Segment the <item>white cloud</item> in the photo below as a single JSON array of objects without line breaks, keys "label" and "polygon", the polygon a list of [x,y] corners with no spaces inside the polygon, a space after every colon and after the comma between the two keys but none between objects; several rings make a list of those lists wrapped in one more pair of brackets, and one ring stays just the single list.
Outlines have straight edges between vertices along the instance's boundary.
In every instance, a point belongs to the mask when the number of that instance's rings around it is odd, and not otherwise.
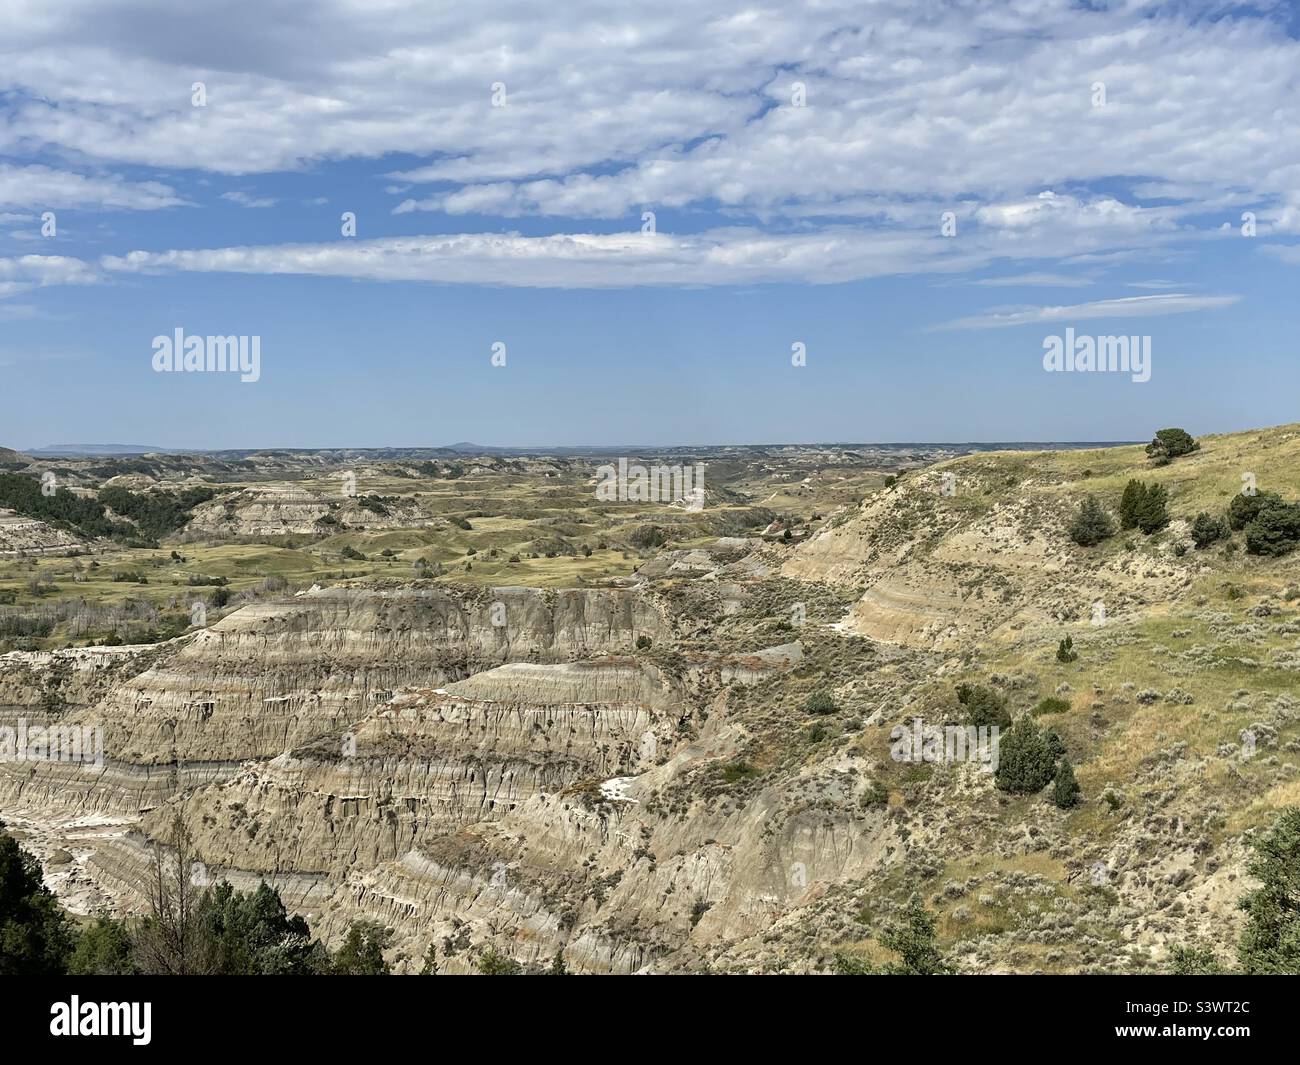
[{"label": "white cloud", "polygon": [[[643,233],[525,235],[478,233],[152,252],[142,250],[102,259],[104,269],[117,272],[232,272],[262,274],[305,274],[353,278],[534,287],[601,288],[643,285],[666,286],[728,285],[766,282],[837,283],[908,273],[959,273],[1011,258],[1040,259],[1053,251],[1058,235],[1049,229],[1017,235],[1010,242],[1001,233],[977,232],[961,240],[942,237],[937,226],[921,229],[834,227],[777,234],[750,227],[721,228],[695,234]],[[1130,229],[1124,225],[1118,233],[1097,227],[1080,240],[1101,247],[1134,240]]]},{"label": "white cloud", "polygon": [[[1300,232],[1300,139],[1278,133],[1300,108],[1300,45],[1271,13],[1201,1],[1123,0],[1102,11],[1072,0],[1022,0],[1001,4],[836,0],[807,5],[758,0],[738,11],[689,0],[578,0],[562,6],[502,0],[487,19],[473,7],[350,0],[239,0],[178,11],[171,0],[14,0],[0,9],[0,155],[60,158],[62,168],[0,165],[0,204],[155,209],[185,202],[167,183],[126,181],[107,168],[137,166],[217,176],[221,199],[254,208],[277,202],[231,183],[229,177],[306,168],[326,159],[373,163],[373,180],[395,198],[393,212],[552,219],[553,236],[460,235],[383,241],[152,253],[117,258],[114,269],[225,269],[494,284],[583,286],[857,280],[892,273],[960,271],[1011,259],[1039,269],[1018,284],[1067,284],[1043,262],[1100,267],[1205,238],[1256,208],[1262,232]],[[659,242],[585,234],[591,219],[629,220],[648,208],[660,214]],[[934,240],[942,211],[958,216],[958,235],[943,245]],[[746,228],[669,236],[663,230],[717,225],[720,217]],[[204,82],[207,106],[192,106],[192,82]],[[1092,106],[1095,81],[1107,85],[1106,106]],[[793,83],[806,85],[806,106],[793,106]],[[495,83],[505,85],[505,107],[491,105]]]},{"label": "white cloud", "polygon": [[[59,151],[98,161],[240,175],[298,168],[320,159],[378,159],[397,151],[422,160],[397,173],[401,183],[431,186],[410,196],[410,209],[610,219],[642,208],[722,205],[752,214],[852,215],[871,202],[900,209],[915,201],[1002,203],[983,223],[1014,228],[1042,216],[1030,197],[1075,183],[1139,174],[1144,193],[1226,204],[1250,189],[1285,225],[1300,158],[1300,139],[1279,135],[1279,117],[1296,112],[1300,47],[1276,18],[1242,7],[1228,13],[1210,0],[1173,5],[1131,0],[1100,11],[1071,0],[1030,0],[1000,5],[829,0],[811,6],[759,0],[738,12],[689,0],[599,0],[545,6],[505,0],[488,17],[460,6],[247,0],[177,12],[169,0],[16,0],[0,16],[0,69],[12,100],[0,134],[0,152]],[[1135,211],[1114,198],[1094,201],[1093,211]],[[207,107],[190,106],[194,80],[207,86]],[[791,107],[791,85],[807,86],[807,107]],[[1093,107],[1093,82],[1107,85],[1106,106]],[[506,107],[491,106],[492,84],[505,85]]]},{"label": "white cloud", "polygon": [[978,279],[971,283],[977,286],[990,287],[1085,287],[1095,283],[1090,279],[1058,274],[1036,272],[998,277]]},{"label": "white cloud", "polygon": [[89,176],[41,165],[18,166],[0,163],[0,205],[47,209],[82,207],[147,210],[183,205],[184,201],[169,186],[156,182],[130,183],[113,176]]},{"label": "white cloud", "polygon": [[1155,295],[1117,298],[1072,305],[1008,308],[959,319],[933,327],[933,330],[963,330],[996,328],[1043,323],[1101,318],[1121,318],[1159,316],[1227,307],[1241,299],[1236,295],[1200,296],[1177,293]]},{"label": "white cloud", "polygon": [[99,278],[97,271],[82,260],[63,256],[27,255],[0,259],[0,299],[6,298],[38,288],[52,285],[85,284],[95,283]]},{"label": "white cloud", "polygon": [[277,199],[269,197],[258,197],[244,190],[232,190],[220,194],[220,198],[247,208],[268,208],[276,205]]}]

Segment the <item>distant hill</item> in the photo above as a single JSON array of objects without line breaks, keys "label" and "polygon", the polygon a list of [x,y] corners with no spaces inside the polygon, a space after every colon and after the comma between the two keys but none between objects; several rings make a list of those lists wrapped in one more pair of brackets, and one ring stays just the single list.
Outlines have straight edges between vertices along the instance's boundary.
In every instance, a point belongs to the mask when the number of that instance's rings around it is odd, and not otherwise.
[{"label": "distant hill", "polygon": [[28,450],[26,454],[39,457],[93,457],[123,455],[135,455],[151,453],[167,453],[167,448],[149,445],[113,444],[59,444]]}]

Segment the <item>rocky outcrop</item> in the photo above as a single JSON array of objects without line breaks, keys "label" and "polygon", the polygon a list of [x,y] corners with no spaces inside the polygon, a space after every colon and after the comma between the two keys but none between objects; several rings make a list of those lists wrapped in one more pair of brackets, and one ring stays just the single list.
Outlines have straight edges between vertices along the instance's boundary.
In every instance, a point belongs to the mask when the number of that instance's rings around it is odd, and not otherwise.
[{"label": "rocky outcrop", "polygon": [[0,558],[54,554],[59,555],[87,550],[88,546],[86,541],[64,530],[58,529],[40,520],[24,517],[13,511],[0,509]]}]

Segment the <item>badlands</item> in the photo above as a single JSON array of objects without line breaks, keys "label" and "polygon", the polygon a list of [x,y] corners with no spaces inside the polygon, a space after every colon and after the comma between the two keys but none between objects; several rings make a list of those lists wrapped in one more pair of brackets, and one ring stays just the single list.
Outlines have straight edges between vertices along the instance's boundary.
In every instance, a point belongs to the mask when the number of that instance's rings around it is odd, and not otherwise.
[{"label": "badlands", "polygon": [[[0,526],[0,725],[102,727],[102,766],[37,758],[0,760],[0,820],[36,856],[62,904],[79,915],[142,913],[153,850],[180,816],[206,876],[249,890],[264,880],[332,946],[360,919],[392,930],[386,957],[395,972],[416,972],[433,945],[440,973],[476,972],[487,951],[538,972],[558,954],[573,973],[815,973],[890,960],[881,934],[917,900],[934,916],[938,947],[957,972],[1164,972],[1176,947],[1197,942],[1228,960],[1243,926],[1249,842],[1300,796],[1300,568],[1294,555],[1253,554],[1239,531],[1197,547],[1195,515],[1224,513],[1249,470],[1262,490],[1300,496],[1300,426],[1202,438],[1198,451],[1156,465],[1140,445],[1072,450],[736,448],[639,458],[704,466],[704,506],[598,500],[596,469],[615,456],[368,452],[253,452],[81,459],[8,457],[6,478],[56,478],[62,511],[43,511],[11,484]],[[895,761],[889,736],[897,725],[964,723],[972,690],[1051,731],[1078,779],[1080,801],[1063,809],[1045,790],[1009,791],[979,762]],[[1131,528],[1082,547],[1068,530],[1089,495],[1113,517],[1132,478],[1166,488],[1169,520],[1150,534]]]}]

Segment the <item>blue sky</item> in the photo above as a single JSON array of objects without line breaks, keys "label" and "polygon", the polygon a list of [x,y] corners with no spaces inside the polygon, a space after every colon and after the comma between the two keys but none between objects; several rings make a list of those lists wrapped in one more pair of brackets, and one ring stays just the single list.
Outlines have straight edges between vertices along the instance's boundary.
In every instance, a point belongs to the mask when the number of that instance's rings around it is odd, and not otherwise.
[{"label": "blue sky", "polygon": [[[513,446],[811,441],[1138,439],[1172,423],[1202,434],[1296,420],[1296,284],[1300,270],[1300,58],[1293,8],[1131,2],[1096,11],[1065,3],[755,6],[577,4],[552,13],[507,3],[490,18],[411,5],[238,3],[176,17],[161,3],[12,4],[0,18],[0,371],[6,389],[0,445],[111,441],[181,447],[432,445],[462,440]],[[1125,373],[1045,373],[1043,339],[1065,332],[1151,336],[1151,380],[1137,384]],[[151,339],[180,327],[188,334],[260,336],[261,377],[153,371]],[[342,212],[357,215],[356,237],[341,235]],[[807,365],[791,365],[793,343],[806,344]],[[506,344],[506,366],[489,362],[496,341]],[[57,233],[41,235],[44,213],[54,212]]]}]

